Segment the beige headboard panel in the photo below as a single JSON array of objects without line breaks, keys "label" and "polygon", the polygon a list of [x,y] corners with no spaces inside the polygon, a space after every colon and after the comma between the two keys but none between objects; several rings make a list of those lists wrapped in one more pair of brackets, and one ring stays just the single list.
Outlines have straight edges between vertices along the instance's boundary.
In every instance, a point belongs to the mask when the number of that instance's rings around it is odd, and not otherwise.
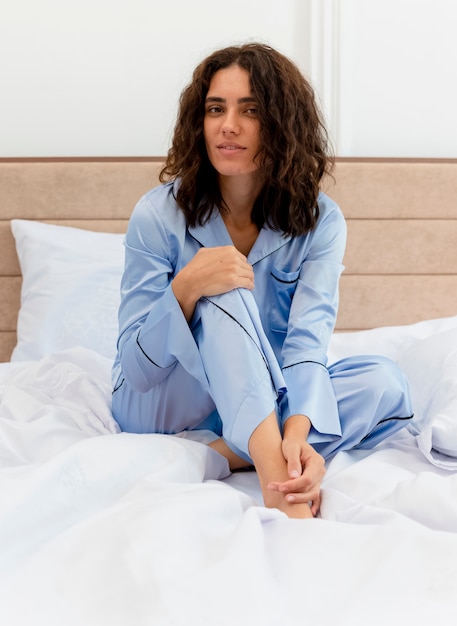
[{"label": "beige headboard panel", "polygon": [[348,222],[348,240],[345,261],[346,269],[342,277],[340,311],[337,325],[341,329],[360,329],[380,326],[410,324],[421,320],[457,315],[457,160],[341,159],[336,166],[336,186],[328,188],[328,193],[340,204]]},{"label": "beige headboard panel", "polygon": [[[348,223],[348,244],[341,286],[341,301],[337,327],[341,330],[353,330],[387,325],[408,324],[418,320],[457,315],[457,160],[338,159],[335,170],[335,181],[327,180],[323,189],[340,204]],[[124,232],[133,206],[142,194],[157,183],[162,158],[120,158],[116,159],[0,159],[0,337],[0,360],[8,360],[15,342],[15,331],[20,298],[21,276],[9,222],[13,218],[32,219],[108,232]]]}]

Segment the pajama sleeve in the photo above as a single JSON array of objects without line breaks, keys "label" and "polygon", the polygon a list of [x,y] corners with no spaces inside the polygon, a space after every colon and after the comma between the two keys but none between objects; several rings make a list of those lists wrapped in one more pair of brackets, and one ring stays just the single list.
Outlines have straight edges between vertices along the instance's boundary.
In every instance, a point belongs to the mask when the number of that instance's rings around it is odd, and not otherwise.
[{"label": "pajama sleeve", "polygon": [[[170,186],[163,186],[143,197],[135,208],[130,220],[125,242],[125,265],[121,285],[121,301],[119,312],[118,360],[124,377],[132,388],[142,392],[146,392],[167,377],[178,361],[206,387],[207,382],[192,333],[172,290],[171,281],[183,264],[182,251],[185,234],[184,216],[175,206]],[[167,222],[161,218],[161,208],[167,211]],[[174,218],[173,228],[169,228],[170,212]]]},{"label": "pajama sleeve", "polygon": [[310,443],[323,440],[320,435],[340,436],[341,432],[336,400],[327,367],[327,352],[329,340],[334,329],[337,314],[339,294],[339,279],[344,267],[342,263],[346,241],[346,224],[340,209],[328,198],[321,193],[320,200],[320,217],[317,225],[312,233],[310,246],[301,268],[297,285],[291,304],[286,337],[282,349],[282,369],[287,388],[287,404],[282,413],[283,422],[291,415],[300,414],[308,416],[313,426],[309,438]]}]

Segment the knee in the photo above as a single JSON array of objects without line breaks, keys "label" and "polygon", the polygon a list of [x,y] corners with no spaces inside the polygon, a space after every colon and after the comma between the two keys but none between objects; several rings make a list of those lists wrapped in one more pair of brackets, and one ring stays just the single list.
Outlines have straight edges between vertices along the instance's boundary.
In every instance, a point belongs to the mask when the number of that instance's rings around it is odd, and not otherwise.
[{"label": "knee", "polygon": [[387,357],[380,355],[370,355],[366,356],[348,357],[336,363],[329,368],[338,396],[347,400],[357,398],[357,403],[363,407],[369,406],[374,408],[378,406],[389,407],[391,411],[411,412],[409,384],[405,375],[396,362]]},{"label": "knee", "polygon": [[384,381],[387,387],[394,387],[398,386],[402,389],[407,382],[405,375],[397,363],[389,358],[382,356],[375,356],[373,359],[373,366],[376,371],[376,375],[379,379]]},{"label": "knee", "polygon": [[412,414],[409,386],[408,380],[398,364],[387,357],[381,356],[370,357],[368,369],[369,380],[366,381],[374,393],[378,395],[378,402],[385,407],[389,406],[391,411],[398,415],[403,414],[405,417]]}]

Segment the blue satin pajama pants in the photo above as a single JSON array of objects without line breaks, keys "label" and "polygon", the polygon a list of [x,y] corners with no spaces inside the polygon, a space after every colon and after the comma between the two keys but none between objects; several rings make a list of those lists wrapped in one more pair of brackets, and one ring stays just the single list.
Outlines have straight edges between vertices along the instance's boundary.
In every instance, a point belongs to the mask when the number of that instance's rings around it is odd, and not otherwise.
[{"label": "blue satin pajama pants", "polygon": [[[200,380],[190,375],[178,361],[168,377],[145,393],[140,393],[121,380],[113,394],[113,414],[123,431],[138,433],[176,433],[185,430],[208,429],[223,437],[229,446],[239,455],[250,461],[247,444],[254,429],[275,409],[280,423],[281,396],[284,392],[281,370],[263,331],[252,295],[244,290],[236,290],[227,294],[199,300],[192,324],[193,340],[197,343],[204,375]],[[336,399],[341,428],[341,435],[314,432],[312,446],[327,459],[339,451],[355,448],[370,448],[406,425],[412,416],[408,384],[403,373],[393,361],[381,356],[360,356],[343,359],[329,366],[328,370]]]}]

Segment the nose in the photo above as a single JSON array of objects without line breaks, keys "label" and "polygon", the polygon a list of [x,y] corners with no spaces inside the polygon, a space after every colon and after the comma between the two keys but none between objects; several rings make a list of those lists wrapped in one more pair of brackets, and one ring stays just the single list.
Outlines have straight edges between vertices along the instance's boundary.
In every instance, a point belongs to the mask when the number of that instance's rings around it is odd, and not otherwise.
[{"label": "nose", "polygon": [[232,112],[228,112],[224,117],[222,124],[222,131],[224,135],[233,134],[239,134],[239,124],[236,113]]}]

